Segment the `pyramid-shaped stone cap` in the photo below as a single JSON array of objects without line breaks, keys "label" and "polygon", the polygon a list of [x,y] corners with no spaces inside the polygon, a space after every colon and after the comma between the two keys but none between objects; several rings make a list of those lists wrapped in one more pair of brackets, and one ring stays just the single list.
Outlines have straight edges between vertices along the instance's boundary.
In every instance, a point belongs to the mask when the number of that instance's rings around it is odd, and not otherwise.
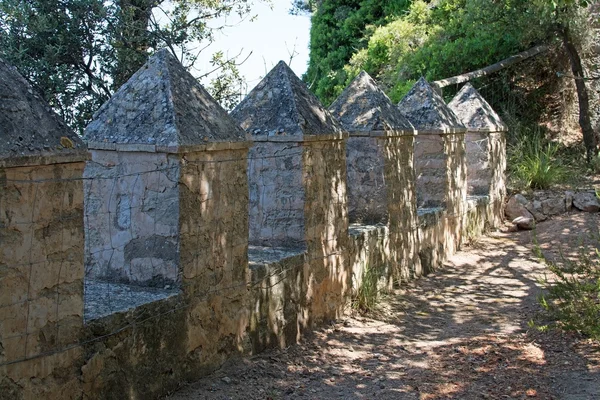
[{"label": "pyramid-shaped stone cap", "polygon": [[506,126],[498,115],[489,104],[471,84],[467,83],[461,89],[448,105],[451,110],[458,116],[467,129],[471,131],[494,132],[500,132],[508,130]]},{"label": "pyramid-shaped stone cap", "polygon": [[124,148],[134,151],[158,151],[175,152],[193,149],[200,145],[204,145],[245,141],[245,133],[226,112],[168,50],[162,49],[155,53],[96,113],[93,120],[86,129],[84,137],[90,148]]},{"label": "pyramid-shaped stone cap", "polygon": [[350,84],[334,102],[329,109],[333,116],[340,121],[344,129],[352,134],[368,134],[377,135],[385,132],[399,134],[415,134],[415,128],[391,101],[368,73],[362,71]]},{"label": "pyramid-shaped stone cap", "polygon": [[400,102],[397,107],[403,114],[413,125],[418,130],[419,134],[426,133],[442,133],[465,132],[466,128],[455,114],[446,104],[443,99],[429,84],[424,78],[420,78]]},{"label": "pyramid-shaped stone cap", "polygon": [[305,85],[294,73],[285,62],[280,61],[232,112],[231,116],[256,140],[296,140],[312,136],[343,136],[343,129],[341,125],[309,90]]},{"label": "pyramid-shaped stone cap", "polygon": [[52,157],[57,156],[68,157],[71,161],[87,159],[87,150],[85,145],[82,141],[50,107],[17,70],[0,58],[0,164],[7,165],[49,163],[49,159],[33,161],[32,157]]}]

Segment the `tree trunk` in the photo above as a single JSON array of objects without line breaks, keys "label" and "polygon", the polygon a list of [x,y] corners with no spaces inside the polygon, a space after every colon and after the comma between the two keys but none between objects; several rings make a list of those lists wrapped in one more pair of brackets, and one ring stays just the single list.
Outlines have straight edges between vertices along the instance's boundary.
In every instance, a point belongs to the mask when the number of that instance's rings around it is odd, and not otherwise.
[{"label": "tree trunk", "polygon": [[575,79],[576,88],[578,97],[579,109],[579,123],[582,130],[584,143],[586,150],[586,155],[588,163],[596,155],[597,149],[597,139],[595,133],[592,128],[589,110],[589,99],[584,77],[584,71],[582,65],[581,59],[577,50],[571,39],[568,27],[561,27],[560,32],[562,37],[562,41],[570,62],[572,73]]},{"label": "tree trunk", "polygon": [[155,4],[155,0],[119,0],[119,19],[118,23],[119,29],[116,36],[116,42],[114,46],[117,57],[117,63],[115,71],[113,75],[113,88],[115,91],[130,78],[132,74],[140,68],[145,62],[148,56],[147,51],[150,46],[150,37],[148,29],[149,21],[152,10]]}]

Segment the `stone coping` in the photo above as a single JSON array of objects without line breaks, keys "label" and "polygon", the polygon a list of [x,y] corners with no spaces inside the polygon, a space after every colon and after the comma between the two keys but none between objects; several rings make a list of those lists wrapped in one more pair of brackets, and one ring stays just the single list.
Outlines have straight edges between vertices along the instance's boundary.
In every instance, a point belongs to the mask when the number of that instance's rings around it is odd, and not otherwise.
[{"label": "stone coping", "polygon": [[441,207],[430,207],[426,208],[417,208],[418,225],[421,226],[421,229],[426,228],[430,228],[439,224],[441,218],[446,211],[446,209]]},{"label": "stone coping", "polygon": [[468,195],[466,201],[468,210],[475,208],[480,205],[486,204],[486,205],[490,203],[490,199],[491,200],[489,195]]},{"label": "stone coping", "polygon": [[300,247],[296,248],[260,246],[252,245],[248,245],[248,256],[249,266],[251,269],[275,263],[278,263],[298,256],[302,256],[305,254],[306,250]]},{"label": "stone coping", "polygon": [[350,223],[348,230],[348,235],[357,237],[368,233],[373,232],[380,230],[387,230],[387,225],[380,223],[376,224]]},{"label": "stone coping", "polygon": [[435,129],[431,128],[423,129],[416,129],[417,135],[433,135],[456,134],[463,134],[467,133],[468,129],[466,128],[462,128],[456,127],[458,128],[451,128]]},{"label": "stone coping", "polygon": [[84,150],[65,150],[60,153],[56,153],[55,151],[39,154],[29,155],[15,156],[0,158],[0,168],[36,166],[85,162],[91,158],[89,152]]},{"label": "stone coping", "polygon": [[161,146],[146,144],[126,144],[118,143],[96,142],[88,142],[87,144],[89,149],[125,152],[137,152],[160,153],[168,153],[175,154],[199,152],[223,151],[228,150],[236,150],[248,148],[252,146],[252,141],[244,141],[242,142],[215,142],[197,145],[179,146]]},{"label": "stone coping", "polygon": [[296,143],[305,142],[330,141],[335,141],[347,139],[350,135],[346,132],[342,132],[340,133],[327,134],[311,135],[269,135],[248,135],[249,140],[256,142],[298,142]]},{"label": "stone coping", "polygon": [[476,133],[504,133],[509,131],[508,127],[504,126],[494,126],[496,127],[478,128],[467,128],[467,133],[475,132]]},{"label": "stone coping", "polygon": [[100,319],[114,314],[126,312],[136,309],[142,305],[149,304],[179,295],[181,291],[178,287],[158,288],[147,287],[118,283],[90,280],[85,279],[84,288],[84,322],[87,323],[91,321]]},{"label": "stone coping", "polygon": [[418,130],[388,130],[384,131],[350,131],[349,134],[350,137],[380,137],[384,138],[389,137],[415,136],[418,134]]}]

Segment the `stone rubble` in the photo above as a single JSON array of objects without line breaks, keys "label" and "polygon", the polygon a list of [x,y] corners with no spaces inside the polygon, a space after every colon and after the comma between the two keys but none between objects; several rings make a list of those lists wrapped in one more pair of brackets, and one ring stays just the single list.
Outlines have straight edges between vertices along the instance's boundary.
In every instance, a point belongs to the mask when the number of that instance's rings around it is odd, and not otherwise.
[{"label": "stone rubble", "polygon": [[576,192],[570,191],[559,192],[553,191],[536,191],[527,198],[522,194],[518,193],[510,197],[505,205],[504,213],[507,219],[521,229],[532,229],[536,222],[544,221],[551,217],[559,215],[574,209],[585,212],[596,212],[600,211],[600,201],[595,191],[592,190],[588,191],[580,191]]}]

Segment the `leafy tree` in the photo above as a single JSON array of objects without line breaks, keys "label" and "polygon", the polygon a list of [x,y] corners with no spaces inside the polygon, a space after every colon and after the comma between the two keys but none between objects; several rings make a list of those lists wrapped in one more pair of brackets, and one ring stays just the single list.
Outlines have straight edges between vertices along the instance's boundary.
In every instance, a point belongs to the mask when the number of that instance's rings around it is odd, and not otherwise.
[{"label": "leafy tree", "polygon": [[[167,47],[189,68],[214,39],[215,33],[225,27],[219,25],[219,19],[232,13],[242,17],[248,17],[252,0],[175,0],[169,4],[155,0],[118,0],[114,2],[95,0],[3,0],[0,4],[0,55],[16,66],[44,95],[46,99],[71,126],[81,132],[99,106],[144,63],[149,55],[158,48]],[[234,88],[239,88],[242,80],[235,60],[216,53],[211,60],[217,77],[211,86],[218,100],[222,100],[226,106],[232,104]]]},{"label": "leafy tree", "polygon": [[[597,153],[597,141],[590,122],[588,94],[580,55],[584,38],[590,35],[586,31],[585,15],[589,0],[442,0],[434,2],[421,0],[413,0],[407,13],[385,10],[370,21],[379,26],[362,31],[362,36],[349,28],[352,14],[340,15],[341,6],[351,7],[350,2],[339,1],[322,2],[313,18],[313,26],[311,32],[311,59],[306,78],[323,101],[327,102],[336,97],[350,81],[363,69],[378,78],[392,99],[397,101],[406,93],[418,77],[423,76],[430,80],[442,79],[479,69],[539,44],[562,45],[570,61],[572,75],[575,80],[579,103],[579,122],[583,132],[588,160]],[[520,72],[516,68],[499,75],[505,81],[499,85],[509,90],[513,78]],[[351,51],[351,55],[342,69],[340,65]],[[549,59],[559,55],[548,54]],[[558,70],[553,70],[555,80]]]},{"label": "leafy tree", "polygon": [[385,22],[386,18],[397,15],[406,9],[411,0],[320,0],[300,3],[307,5],[304,9],[316,9],[312,17],[312,22],[310,42],[310,59],[308,69],[304,79],[324,103],[330,103],[346,82],[347,76],[343,68],[357,49],[364,47],[372,30],[369,26],[377,26]]},{"label": "leafy tree", "polygon": [[550,28],[560,39],[568,57],[576,87],[579,107],[579,124],[582,130],[587,161],[591,162],[598,152],[598,140],[592,126],[590,116],[589,96],[585,81],[586,79],[579,49],[581,38],[586,35],[582,32],[585,26],[585,19],[582,13],[591,3],[587,0],[554,0],[549,2],[537,0],[536,3]]}]

